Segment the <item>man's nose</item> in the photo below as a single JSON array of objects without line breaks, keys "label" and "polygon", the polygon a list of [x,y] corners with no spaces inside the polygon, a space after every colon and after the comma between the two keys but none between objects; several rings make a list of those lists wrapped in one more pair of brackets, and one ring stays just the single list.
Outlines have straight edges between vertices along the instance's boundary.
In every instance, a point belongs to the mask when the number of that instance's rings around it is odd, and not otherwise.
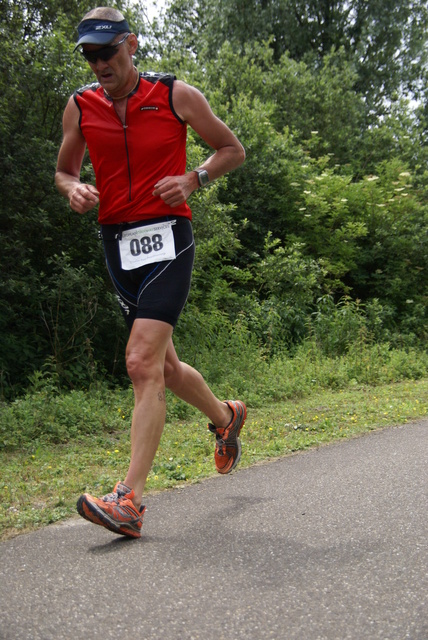
[{"label": "man's nose", "polygon": [[106,69],[109,66],[108,61],[104,61],[100,58],[98,58],[95,64],[96,70],[98,71],[102,71]]}]

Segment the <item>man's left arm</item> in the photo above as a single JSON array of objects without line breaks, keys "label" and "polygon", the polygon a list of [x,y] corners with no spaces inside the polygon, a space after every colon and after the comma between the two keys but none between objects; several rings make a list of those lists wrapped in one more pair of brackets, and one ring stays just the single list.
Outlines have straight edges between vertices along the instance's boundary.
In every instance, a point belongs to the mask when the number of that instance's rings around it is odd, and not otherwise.
[{"label": "man's left arm", "polygon": [[[180,81],[175,81],[173,89],[173,105],[177,115],[191,127],[216,152],[197,168],[208,172],[209,182],[240,166],[245,161],[245,152],[242,145],[226,124],[215,115],[203,94],[195,88]],[[199,186],[198,173],[191,171],[183,176],[167,176],[158,181],[155,186],[154,195],[160,197],[168,204],[173,207],[182,204]]]}]

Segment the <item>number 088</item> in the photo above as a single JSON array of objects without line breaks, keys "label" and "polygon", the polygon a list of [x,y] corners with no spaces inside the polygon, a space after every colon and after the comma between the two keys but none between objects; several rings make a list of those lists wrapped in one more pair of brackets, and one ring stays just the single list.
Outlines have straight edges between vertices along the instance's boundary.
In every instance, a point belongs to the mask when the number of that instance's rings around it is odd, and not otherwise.
[{"label": "number 088", "polygon": [[136,239],[132,239],[130,242],[130,251],[133,257],[139,256],[142,253],[147,255],[154,251],[159,251],[163,249],[162,235],[158,234],[154,234],[153,236],[143,236],[140,240]]}]

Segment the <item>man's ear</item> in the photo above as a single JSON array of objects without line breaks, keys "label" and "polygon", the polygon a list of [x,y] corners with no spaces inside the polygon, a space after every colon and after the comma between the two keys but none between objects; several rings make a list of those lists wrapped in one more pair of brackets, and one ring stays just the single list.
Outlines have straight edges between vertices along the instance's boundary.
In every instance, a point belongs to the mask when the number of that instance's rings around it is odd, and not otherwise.
[{"label": "man's ear", "polygon": [[138,40],[135,34],[131,33],[126,42],[128,47],[129,52],[132,56],[133,55],[135,54],[138,48]]}]

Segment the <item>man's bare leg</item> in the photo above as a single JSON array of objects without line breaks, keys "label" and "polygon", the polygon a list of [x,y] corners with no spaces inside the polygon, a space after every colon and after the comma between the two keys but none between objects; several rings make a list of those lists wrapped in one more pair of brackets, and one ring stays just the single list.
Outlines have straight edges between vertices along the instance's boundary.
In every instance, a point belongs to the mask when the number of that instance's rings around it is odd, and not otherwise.
[{"label": "man's bare leg", "polygon": [[131,460],[124,484],[133,489],[135,493],[134,501],[136,506],[140,505],[145,484],[164,429],[166,410],[164,370],[165,355],[172,333],[172,326],[166,323],[154,320],[142,319],[135,319],[126,350],[127,370],[133,384],[135,403],[131,429]]},{"label": "man's bare leg", "polygon": [[212,423],[219,427],[226,427],[229,423],[232,417],[232,413],[228,406],[223,402],[217,399],[206,383],[202,375],[195,369],[189,365],[179,360],[177,355],[171,338],[167,348],[165,366],[165,381],[167,388],[171,390],[176,396],[195,407],[207,416]]}]

